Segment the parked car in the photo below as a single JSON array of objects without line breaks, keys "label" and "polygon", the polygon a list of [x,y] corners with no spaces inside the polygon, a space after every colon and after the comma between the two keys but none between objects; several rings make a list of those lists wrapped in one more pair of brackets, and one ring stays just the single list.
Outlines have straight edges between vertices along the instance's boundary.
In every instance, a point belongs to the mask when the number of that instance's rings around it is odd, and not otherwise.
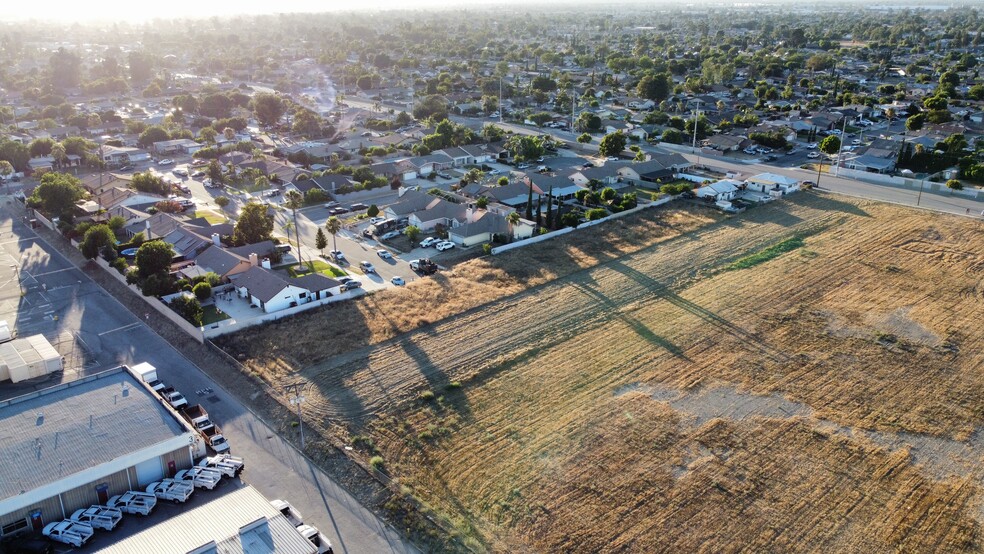
[{"label": "parked car", "polygon": [[94,528],[97,528],[109,531],[114,529],[120,522],[123,516],[122,511],[116,508],[111,508],[106,506],[94,505],[88,508],[76,510],[70,518],[73,521],[87,524]]},{"label": "parked car", "polygon": [[372,217],[367,220],[370,225],[374,225],[383,221],[387,218],[376,216],[378,217]]},{"label": "parked car", "polygon": [[500,170],[496,169],[490,169],[492,170],[488,171],[488,175],[495,176],[493,175],[498,175],[501,173]]},{"label": "parked car", "polygon": [[814,142],[807,144],[807,149],[814,149],[818,148],[819,144],[815,142]]},{"label": "parked car", "polygon": [[338,263],[342,263],[346,262],[346,258],[342,252],[337,250],[331,250],[330,255],[331,259]]},{"label": "parked car", "polygon": [[207,174],[203,171],[199,170],[192,173],[191,172],[191,177],[196,179],[204,177]]},{"label": "parked car", "polygon": [[386,260],[393,260],[393,256],[389,251],[382,249],[378,250],[377,249],[377,253],[380,258]]},{"label": "parked car", "polygon": [[170,159],[163,159],[157,163],[160,165],[171,165],[175,163],[174,160]]},{"label": "parked car", "polygon": [[424,248],[428,248],[436,244],[441,241],[437,238],[431,237],[427,237],[419,243],[420,247]]},{"label": "parked car", "polygon": [[183,177],[187,177],[189,175],[187,169],[181,168],[176,168],[172,170],[172,174]]},{"label": "parked car", "polygon": [[392,284],[398,286],[403,286],[406,284],[404,279],[402,277],[398,276],[394,276],[391,280]]},{"label": "parked car", "polygon": [[172,387],[166,387],[160,391],[160,396],[171,405],[171,407],[177,410],[189,405],[184,396]]},{"label": "parked car", "polygon": [[393,230],[395,231],[390,231],[386,233],[379,237],[381,241],[382,240],[390,240],[398,237],[401,235],[401,231]]},{"label": "parked car", "polygon": [[446,172],[440,172],[436,175],[438,175],[438,177],[445,179],[452,179],[452,175]]},{"label": "parked car", "polygon": [[351,277],[347,276],[344,276],[337,279],[343,284],[341,288],[343,292],[349,290],[359,288],[362,286],[361,282]]},{"label": "parked car", "polygon": [[234,477],[245,469],[245,462],[243,458],[234,456],[227,454],[220,454],[215,456],[201,459],[196,466],[200,467],[213,468],[219,471],[223,474],[230,477]]},{"label": "parked car", "polygon": [[331,201],[325,204],[325,208],[332,209],[340,206],[340,203],[336,201]]},{"label": "parked car", "polygon": [[448,241],[442,241],[436,244],[436,249],[439,251],[443,251],[451,249],[455,247],[455,243]]},{"label": "parked car", "polygon": [[811,159],[815,159],[820,157],[820,155],[818,152],[814,151],[808,154],[807,157]]},{"label": "parked car", "polygon": [[175,480],[192,483],[196,488],[205,488],[210,490],[215,488],[221,480],[221,473],[204,468],[193,467],[189,469],[179,471],[175,476]]},{"label": "parked car", "polygon": [[333,215],[341,215],[349,212],[349,209],[340,206],[330,209],[329,212]]},{"label": "parked car", "polygon": [[281,193],[280,189],[269,189],[271,190],[264,191],[263,196],[266,197],[274,197],[280,195]]},{"label": "parked car", "polygon": [[319,554],[333,554],[333,548],[330,540],[326,537],[315,527],[308,525],[301,525],[297,527],[297,531],[311,542],[316,547]]},{"label": "parked car", "polygon": [[367,261],[361,261],[359,265],[366,274],[370,274],[371,273],[375,275],[376,271],[374,267],[373,264]]},{"label": "parked car", "polygon": [[368,209],[368,206],[362,203],[355,203],[350,206],[350,210],[353,211],[359,211]]},{"label": "parked car", "polygon": [[94,534],[93,528],[87,524],[76,522],[69,520],[62,520],[62,521],[50,523],[43,528],[42,534],[55,541],[71,545],[75,547],[80,547],[86,543]]}]

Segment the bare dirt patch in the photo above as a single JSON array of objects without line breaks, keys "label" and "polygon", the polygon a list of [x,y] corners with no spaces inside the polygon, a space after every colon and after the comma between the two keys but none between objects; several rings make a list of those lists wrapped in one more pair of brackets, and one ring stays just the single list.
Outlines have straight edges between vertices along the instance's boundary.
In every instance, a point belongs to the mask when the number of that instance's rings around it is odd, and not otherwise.
[{"label": "bare dirt patch", "polygon": [[[431,293],[431,324],[418,329],[394,316],[386,331],[364,336],[342,355],[317,356],[291,344],[286,328],[270,335],[281,341],[276,359],[261,350],[268,336],[230,342],[233,352],[247,352],[260,372],[275,360],[278,372],[296,372],[309,381],[306,414],[321,433],[359,438],[357,452],[384,457],[386,473],[398,479],[406,496],[423,500],[475,549],[590,552],[981,551],[981,427],[984,423],[983,299],[974,292],[984,276],[984,230],[977,222],[810,192],[624,254],[574,242],[578,259],[532,251],[501,278],[508,292],[458,311],[441,305],[460,268]],[[793,238],[803,244],[754,264],[731,265]],[[331,324],[358,326],[358,320],[338,318]],[[370,301],[386,312],[382,294]]]}]

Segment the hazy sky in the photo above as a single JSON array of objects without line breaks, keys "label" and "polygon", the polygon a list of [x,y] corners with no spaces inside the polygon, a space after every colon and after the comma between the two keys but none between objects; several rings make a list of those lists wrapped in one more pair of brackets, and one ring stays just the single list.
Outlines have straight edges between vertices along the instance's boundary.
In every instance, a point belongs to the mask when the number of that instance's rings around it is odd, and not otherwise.
[{"label": "hazy sky", "polygon": [[446,0],[265,0],[234,0],[223,2],[211,2],[199,0],[95,0],[86,2],[77,0],[45,0],[39,1],[5,0],[0,11],[0,20],[16,20],[27,19],[71,21],[114,20],[141,21],[156,18],[208,17],[213,16],[297,12],[318,12],[349,9],[383,9],[419,7],[450,6]]}]

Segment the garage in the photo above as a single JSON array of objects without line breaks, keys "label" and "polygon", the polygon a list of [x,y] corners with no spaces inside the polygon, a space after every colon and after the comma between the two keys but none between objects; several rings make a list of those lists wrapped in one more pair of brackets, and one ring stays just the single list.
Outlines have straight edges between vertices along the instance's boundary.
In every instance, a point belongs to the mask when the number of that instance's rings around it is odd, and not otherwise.
[{"label": "garage", "polygon": [[137,481],[141,487],[160,480],[164,478],[163,468],[159,458],[156,457],[145,461],[134,466],[136,471]]}]

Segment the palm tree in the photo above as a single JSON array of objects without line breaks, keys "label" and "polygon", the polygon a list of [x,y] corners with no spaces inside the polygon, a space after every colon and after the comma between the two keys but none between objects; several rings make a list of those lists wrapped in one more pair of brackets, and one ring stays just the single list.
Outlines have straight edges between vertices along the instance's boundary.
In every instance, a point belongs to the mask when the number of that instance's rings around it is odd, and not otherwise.
[{"label": "palm tree", "polygon": [[300,230],[297,224],[297,219],[296,215],[297,209],[303,206],[303,195],[295,190],[289,190],[285,196],[285,205],[287,208],[292,210],[293,224],[295,231],[298,253],[298,262],[302,265],[301,247]]},{"label": "palm tree", "polygon": [[337,243],[336,234],[340,231],[342,227],[342,221],[335,216],[330,216],[325,224],[325,229],[332,235],[333,239],[333,250],[337,251]]},{"label": "palm tree", "polygon": [[510,236],[515,240],[515,227],[519,222],[521,218],[518,212],[514,211],[507,215],[506,219],[509,225],[510,232]]}]

